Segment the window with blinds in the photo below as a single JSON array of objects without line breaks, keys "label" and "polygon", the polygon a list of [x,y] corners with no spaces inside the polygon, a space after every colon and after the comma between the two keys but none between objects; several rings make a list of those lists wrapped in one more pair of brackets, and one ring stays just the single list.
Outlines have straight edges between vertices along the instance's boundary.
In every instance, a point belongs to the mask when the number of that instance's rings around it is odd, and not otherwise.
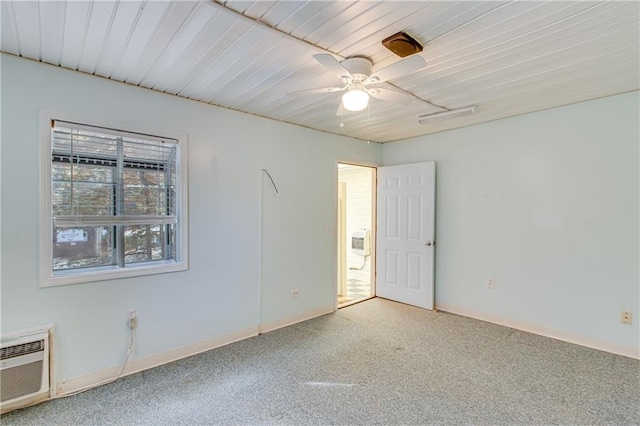
[{"label": "window with blinds", "polygon": [[181,228],[179,217],[179,140],[159,137],[63,121],[53,120],[51,128],[51,262],[52,276],[68,275],[74,271],[89,272],[179,262],[178,238]]}]

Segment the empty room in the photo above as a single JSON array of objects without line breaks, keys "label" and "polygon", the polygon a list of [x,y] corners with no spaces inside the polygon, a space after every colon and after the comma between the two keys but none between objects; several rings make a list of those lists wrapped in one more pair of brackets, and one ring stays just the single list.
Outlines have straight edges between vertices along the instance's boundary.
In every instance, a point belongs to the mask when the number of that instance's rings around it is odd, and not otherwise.
[{"label": "empty room", "polygon": [[339,424],[640,424],[640,4],[636,1],[458,1],[4,0],[0,2],[0,182],[1,422],[6,425],[185,424]]}]

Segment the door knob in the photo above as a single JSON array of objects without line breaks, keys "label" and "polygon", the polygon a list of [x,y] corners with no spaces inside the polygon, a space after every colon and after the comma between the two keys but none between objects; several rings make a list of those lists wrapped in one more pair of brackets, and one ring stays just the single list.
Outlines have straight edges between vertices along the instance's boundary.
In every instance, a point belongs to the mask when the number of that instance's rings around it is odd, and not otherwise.
[{"label": "door knob", "polygon": [[432,240],[426,242],[426,246],[433,246],[431,245],[435,246],[435,241],[430,241]]}]

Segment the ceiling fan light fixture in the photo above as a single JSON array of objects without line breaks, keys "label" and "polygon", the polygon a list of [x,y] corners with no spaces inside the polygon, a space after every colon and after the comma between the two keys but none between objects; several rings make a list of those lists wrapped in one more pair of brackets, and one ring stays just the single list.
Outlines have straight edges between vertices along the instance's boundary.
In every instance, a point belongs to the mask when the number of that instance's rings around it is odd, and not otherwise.
[{"label": "ceiling fan light fixture", "polygon": [[369,95],[363,90],[359,88],[354,88],[348,90],[342,97],[342,103],[344,108],[349,111],[359,111],[363,110],[367,107],[369,100]]}]

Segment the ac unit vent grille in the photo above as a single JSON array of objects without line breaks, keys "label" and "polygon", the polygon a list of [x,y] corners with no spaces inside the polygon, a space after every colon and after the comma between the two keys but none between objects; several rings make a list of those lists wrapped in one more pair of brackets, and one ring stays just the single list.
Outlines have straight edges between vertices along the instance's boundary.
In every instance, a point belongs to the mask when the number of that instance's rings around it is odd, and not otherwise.
[{"label": "ac unit vent grille", "polygon": [[44,340],[37,341],[31,342],[26,343],[3,348],[0,349],[0,360],[4,360],[37,352],[44,351]]},{"label": "ac unit vent grille", "polygon": [[25,364],[18,368],[5,369],[0,371],[0,380],[2,383],[0,390],[0,401],[5,402],[21,396],[32,394],[38,392],[41,388],[43,369],[43,360]]}]

